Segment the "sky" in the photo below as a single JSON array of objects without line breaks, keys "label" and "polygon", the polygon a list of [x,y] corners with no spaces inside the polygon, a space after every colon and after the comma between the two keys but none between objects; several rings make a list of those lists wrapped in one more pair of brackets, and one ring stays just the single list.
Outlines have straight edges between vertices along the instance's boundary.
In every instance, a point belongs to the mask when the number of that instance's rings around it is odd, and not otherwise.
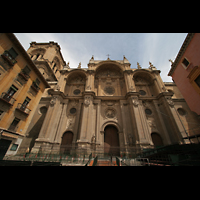
[{"label": "sky", "polygon": [[66,63],[70,62],[69,63],[70,68],[77,68],[79,63],[81,62],[81,67],[86,69],[89,62],[93,54],[95,60],[106,60],[108,53],[111,60],[123,60],[123,54],[128,59],[131,64],[131,68],[137,68],[137,61],[142,68],[149,68],[149,61],[159,70],[161,70],[161,77],[164,82],[171,82],[172,78],[167,75],[171,67],[170,59],[174,61],[188,33],[14,33],[18,39],[21,43],[25,50],[28,50],[31,42],[46,42],[53,41],[58,43],[61,48],[61,52]]}]

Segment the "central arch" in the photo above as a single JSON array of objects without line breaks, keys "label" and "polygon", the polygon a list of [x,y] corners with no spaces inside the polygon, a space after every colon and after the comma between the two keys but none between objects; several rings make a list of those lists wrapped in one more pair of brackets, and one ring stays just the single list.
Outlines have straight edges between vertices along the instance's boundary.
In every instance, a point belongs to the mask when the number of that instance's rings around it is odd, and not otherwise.
[{"label": "central arch", "polygon": [[116,156],[120,156],[120,152],[119,139],[118,128],[117,130],[116,126],[111,125],[107,125],[104,130],[104,153],[112,154],[112,155]]}]

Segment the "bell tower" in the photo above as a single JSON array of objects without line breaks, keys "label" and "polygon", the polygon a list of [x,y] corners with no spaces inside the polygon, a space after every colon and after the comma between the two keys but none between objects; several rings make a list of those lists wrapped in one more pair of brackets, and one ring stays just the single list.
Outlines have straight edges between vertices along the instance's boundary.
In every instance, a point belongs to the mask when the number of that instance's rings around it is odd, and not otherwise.
[{"label": "bell tower", "polygon": [[61,48],[60,47],[57,43],[51,41],[48,43],[40,43],[32,42],[31,41],[30,46],[27,52],[44,77],[48,82],[54,82],[59,80],[60,76],[60,72],[66,64],[66,63],[64,60],[60,51]]}]

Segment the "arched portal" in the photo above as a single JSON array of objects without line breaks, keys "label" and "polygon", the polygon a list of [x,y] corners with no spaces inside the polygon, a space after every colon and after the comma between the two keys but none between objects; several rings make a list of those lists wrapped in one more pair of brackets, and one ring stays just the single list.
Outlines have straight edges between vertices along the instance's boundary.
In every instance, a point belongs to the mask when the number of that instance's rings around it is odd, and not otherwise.
[{"label": "arched portal", "polygon": [[64,133],[62,139],[61,145],[60,148],[60,152],[63,153],[70,153],[71,147],[72,149],[73,134],[71,131],[68,131]]},{"label": "arched portal", "polygon": [[115,126],[111,125],[109,125],[105,127],[104,132],[104,152],[107,153],[117,156],[121,155],[120,154],[119,141],[118,129]]},{"label": "arched portal", "polygon": [[151,134],[152,140],[155,146],[163,146],[164,145],[161,137],[158,133],[154,133],[154,132]]}]

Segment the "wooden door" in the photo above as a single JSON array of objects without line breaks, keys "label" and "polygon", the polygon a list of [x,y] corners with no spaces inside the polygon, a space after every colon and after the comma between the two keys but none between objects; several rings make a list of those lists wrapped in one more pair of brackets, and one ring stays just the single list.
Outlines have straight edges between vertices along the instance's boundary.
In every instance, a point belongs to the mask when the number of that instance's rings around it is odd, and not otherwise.
[{"label": "wooden door", "polygon": [[105,128],[104,141],[104,152],[107,153],[117,156],[121,155],[120,154],[119,143],[118,131],[116,127],[110,125]]},{"label": "wooden door", "polygon": [[159,134],[155,133],[153,133],[151,134],[152,140],[155,146],[163,146],[163,142],[162,139]]},{"label": "wooden door", "polygon": [[63,135],[61,145],[61,153],[69,153],[71,149],[72,145],[73,137],[73,133],[69,131],[67,133],[66,131]]}]

